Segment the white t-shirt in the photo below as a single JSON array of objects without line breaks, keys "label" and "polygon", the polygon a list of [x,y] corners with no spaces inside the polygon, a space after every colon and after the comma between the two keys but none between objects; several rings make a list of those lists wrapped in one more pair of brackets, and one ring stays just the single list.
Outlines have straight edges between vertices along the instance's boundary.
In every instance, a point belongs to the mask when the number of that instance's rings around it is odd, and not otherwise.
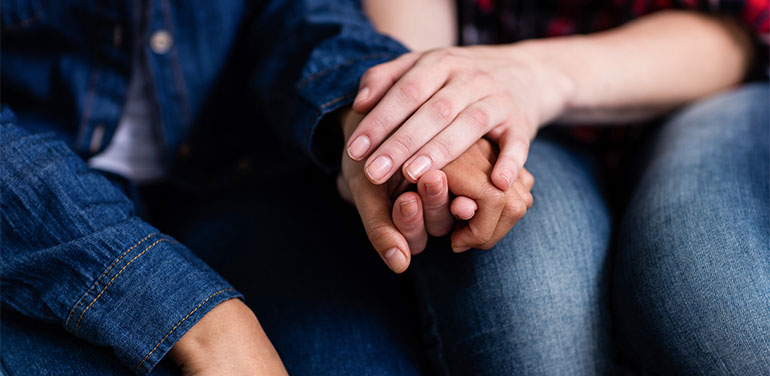
[{"label": "white t-shirt", "polygon": [[163,161],[163,151],[153,111],[153,103],[148,99],[149,87],[148,77],[144,64],[142,64],[140,51],[138,48],[134,55],[130,80],[127,92],[126,104],[118,124],[116,132],[105,150],[89,159],[88,163],[90,167],[114,173],[138,183],[159,179],[165,174],[165,167]]}]

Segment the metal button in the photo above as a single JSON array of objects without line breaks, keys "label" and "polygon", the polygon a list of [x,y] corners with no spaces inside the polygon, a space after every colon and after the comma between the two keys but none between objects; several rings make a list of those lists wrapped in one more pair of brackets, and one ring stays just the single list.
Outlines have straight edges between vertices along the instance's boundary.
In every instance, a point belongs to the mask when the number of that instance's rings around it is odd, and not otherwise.
[{"label": "metal button", "polygon": [[121,45],[122,41],[122,26],[119,24],[115,24],[113,30],[113,44],[115,47],[119,47]]},{"label": "metal button", "polygon": [[101,147],[105,133],[105,126],[101,123],[97,125],[93,131],[89,148],[92,154],[98,152]]},{"label": "metal button", "polygon": [[158,30],[151,35],[150,42],[150,46],[153,52],[160,54],[166,54],[171,48],[173,44],[173,39],[171,35],[168,31],[164,30]]}]

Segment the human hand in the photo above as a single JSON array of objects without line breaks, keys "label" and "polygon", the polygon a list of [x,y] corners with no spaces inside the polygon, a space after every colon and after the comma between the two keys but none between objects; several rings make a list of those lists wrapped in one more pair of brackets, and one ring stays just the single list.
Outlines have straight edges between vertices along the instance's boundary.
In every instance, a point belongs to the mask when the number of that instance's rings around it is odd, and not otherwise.
[{"label": "human hand", "polygon": [[[404,190],[408,183],[401,174],[395,174],[386,184],[376,185],[372,183],[365,177],[362,162],[352,161],[343,150],[341,170],[337,183],[341,196],[349,201],[353,202],[357,209],[370,242],[391,270],[399,274],[408,268],[411,258],[409,245],[404,237],[395,226],[391,217],[392,198],[395,194]],[[343,131],[346,141],[363,117],[348,109],[341,113]]]},{"label": "human hand", "polygon": [[231,299],[219,304],[209,312],[197,323],[172,347],[169,354],[181,368],[184,376],[233,375],[288,375],[277,353],[262,329],[253,312],[239,299]]},{"label": "human hand", "polygon": [[[429,233],[434,236],[444,236],[454,227],[455,218],[465,222],[459,223],[452,236],[452,247],[455,252],[463,252],[471,247],[486,249],[491,248],[510,230],[532,204],[533,198],[530,191],[534,183],[534,178],[526,169],[522,169],[516,181],[505,191],[501,191],[490,182],[489,176],[497,154],[495,147],[486,140],[481,139],[456,160],[449,164],[441,171],[430,171],[418,180],[418,192],[404,192],[395,201],[392,214],[395,225],[407,240],[413,255],[421,252],[425,247]],[[458,196],[450,202],[449,191]]]},{"label": "human hand", "polygon": [[571,80],[566,75],[519,49],[515,45],[456,47],[406,54],[394,60],[371,68],[362,77],[359,91],[352,108],[359,113],[367,113],[346,144],[346,150],[351,159],[365,162],[366,176],[377,185],[389,180],[401,167],[409,182],[415,183],[422,175],[431,170],[439,169],[454,160],[484,135],[499,145],[500,153],[490,179],[500,190],[506,190],[512,185],[525,162],[530,142],[539,126],[555,118],[564,108],[573,89]]}]

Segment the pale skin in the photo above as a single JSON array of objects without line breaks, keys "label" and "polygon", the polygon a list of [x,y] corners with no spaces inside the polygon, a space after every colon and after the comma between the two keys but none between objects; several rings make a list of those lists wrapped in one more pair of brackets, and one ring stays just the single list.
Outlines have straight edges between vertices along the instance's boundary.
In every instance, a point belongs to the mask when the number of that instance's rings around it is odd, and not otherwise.
[{"label": "pale skin", "polygon": [[[739,83],[750,65],[752,54],[748,35],[731,20],[685,11],[665,11],[646,16],[619,28],[590,35],[536,40],[497,46],[454,47],[454,10],[451,0],[367,0],[366,7],[375,26],[417,51],[371,69],[361,80],[361,88],[352,108],[361,115],[350,112],[342,114],[346,146],[343,157],[341,191],[350,191],[374,248],[396,273],[407,269],[413,249],[421,248],[423,232],[440,234],[455,227],[446,220],[448,196],[427,194],[426,183],[437,183],[450,192],[460,184],[451,179],[452,169],[438,172],[460,156],[466,160],[456,170],[458,175],[487,172],[489,178],[477,185],[498,190],[490,195],[523,202],[526,206],[532,176],[522,172],[530,142],[539,128],[552,121],[569,122],[617,123],[647,119]],[[212,310],[177,342],[170,354],[182,366],[186,374],[286,374],[283,365],[252,312],[238,300],[228,300]],[[452,216],[495,212],[502,213],[500,201],[482,202],[482,195],[449,206]],[[391,204],[393,190],[384,183],[396,177],[418,184],[418,192],[405,192]],[[504,228],[523,214],[521,209],[501,220],[485,222],[484,236],[493,241],[501,222]],[[483,136],[499,145],[499,154],[470,151]],[[375,174],[373,163],[380,155],[391,159],[384,172]],[[391,266],[387,253],[396,248],[399,261]],[[361,135],[369,138],[364,147],[353,147]],[[423,155],[430,163],[425,167],[412,164]],[[480,227],[473,241],[480,245],[482,232]],[[458,251],[472,244],[452,244]],[[402,27],[409,18],[421,20]],[[401,211],[402,203],[407,206],[406,216]]]},{"label": "pale skin", "polygon": [[[416,51],[372,68],[363,75],[353,109],[364,116],[352,132],[347,132],[342,175],[360,173],[346,168],[345,158],[363,163],[364,175],[371,185],[380,185],[394,177],[402,177],[413,183],[455,160],[483,136],[498,144],[500,151],[491,174],[491,181],[503,192],[519,180],[531,141],[540,127],[555,121],[566,124],[583,122],[617,124],[650,119],[692,101],[718,92],[741,82],[753,59],[748,34],[732,20],[688,11],[663,11],[649,15],[618,28],[595,34],[525,41],[509,45],[455,47],[454,1],[448,0],[427,0],[423,2],[404,0],[365,0],[365,11],[379,31],[392,36]],[[384,212],[388,205],[371,203],[377,200],[376,190],[361,182],[347,186],[359,199],[356,203],[372,243],[378,252],[406,246],[394,222]],[[452,244],[456,251],[468,245]]]}]

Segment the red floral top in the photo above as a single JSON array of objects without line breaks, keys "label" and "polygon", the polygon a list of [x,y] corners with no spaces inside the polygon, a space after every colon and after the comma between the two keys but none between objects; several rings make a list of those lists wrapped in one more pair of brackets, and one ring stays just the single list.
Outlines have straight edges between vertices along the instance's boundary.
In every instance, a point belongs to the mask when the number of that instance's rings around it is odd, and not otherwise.
[{"label": "red floral top", "polygon": [[460,20],[460,40],[463,45],[482,44],[509,43],[525,39],[590,33],[618,26],[640,16],[660,10],[673,8],[701,10],[709,13],[735,16],[748,28],[753,31],[757,44],[760,69],[767,73],[768,51],[770,40],[770,0],[457,0]]}]

